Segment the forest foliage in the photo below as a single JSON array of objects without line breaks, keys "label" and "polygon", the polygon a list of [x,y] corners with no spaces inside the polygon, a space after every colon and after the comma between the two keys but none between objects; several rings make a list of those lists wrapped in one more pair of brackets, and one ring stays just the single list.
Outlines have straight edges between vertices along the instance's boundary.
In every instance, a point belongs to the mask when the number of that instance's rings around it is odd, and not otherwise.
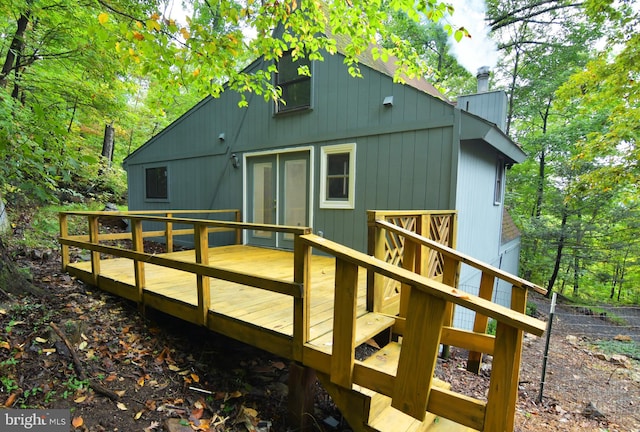
[{"label": "forest foliage", "polygon": [[[285,51],[317,61],[336,52],[336,37],[347,39],[345,69],[355,77],[359,76],[358,54],[375,43],[374,55],[384,59],[397,59],[401,67],[396,78],[423,76],[451,97],[473,91],[473,72],[463,69],[450,47],[474,37],[464,25],[454,25],[455,7],[439,1],[378,0],[188,1],[185,17],[174,13],[181,5],[170,0],[18,0],[0,2],[0,158],[0,193],[11,210],[21,206],[91,196],[103,201],[122,201],[126,195],[126,178],[120,164],[124,158],[203,97],[219,95],[225,88],[242,94],[255,93],[270,101],[281,95],[271,80],[276,68],[254,75],[243,73],[244,67],[259,56],[277,60]],[[637,143],[640,126],[640,11],[633,1],[591,0],[577,3],[566,0],[488,0],[486,6],[487,28],[497,45],[499,61],[493,72],[493,87],[504,89],[509,95],[508,132],[530,157],[508,172],[506,205],[522,232],[521,270],[524,276],[564,295],[640,303],[639,154]],[[115,131],[114,154],[102,156],[103,143],[108,127]]]}]

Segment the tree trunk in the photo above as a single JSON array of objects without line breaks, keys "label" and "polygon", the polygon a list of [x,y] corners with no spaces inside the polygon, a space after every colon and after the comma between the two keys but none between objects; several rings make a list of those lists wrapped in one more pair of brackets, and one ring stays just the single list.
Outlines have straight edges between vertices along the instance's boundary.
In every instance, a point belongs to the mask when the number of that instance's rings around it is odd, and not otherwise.
[{"label": "tree trunk", "polygon": [[114,138],[115,134],[114,130],[113,123],[105,125],[104,137],[103,141],[102,150],[102,156],[105,160],[107,164],[107,167],[110,167],[113,159],[114,145]]},{"label": "tree trunk", "polygon": [[8,82],[8,76],[14,68],[18,66],[16,59],[17,60],[24,47],[24,37],[30,18],[30,10],[21,15],[17,21],[17,28],[6,56],[4,64],[0,73],[0,87],[6,87]]},{"label": "tree trunk", "polygon": [[562,257],[562,253],[564,246],[566,237],[565,233],[567,221],[568,213],[567,208],[563,206],[560,236],[558,242],[557,251],[555,263],[553,272],[549,280],[548,284],[546,297],[550,298],[552,293],[553,287],[558,275]]}]

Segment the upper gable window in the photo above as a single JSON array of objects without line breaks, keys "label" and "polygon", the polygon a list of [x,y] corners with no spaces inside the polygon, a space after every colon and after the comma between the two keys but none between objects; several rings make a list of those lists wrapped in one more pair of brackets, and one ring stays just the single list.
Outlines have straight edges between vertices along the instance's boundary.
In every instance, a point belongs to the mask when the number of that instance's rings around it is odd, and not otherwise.
[{"label": "upper gable window", "polygon": [[149,200],[164,200],[168,199],[168,173],[167,166],[158,166],[145,169],[145,198]]},{"label": "upper gable window", "polygon": [[290,52],[286,52],[279,61],[277,66],[278,72],[276,75],[276,86],[280,87],[282,91],[282,100],[278,101],[276,105],[276,112],[280,113],[309,108],[311,105],[311,77],[304,75],[299,75],[298,71],[299,67],[307,66],[310,70],[311,64],[307,58],[299,58],[294,62]]}]

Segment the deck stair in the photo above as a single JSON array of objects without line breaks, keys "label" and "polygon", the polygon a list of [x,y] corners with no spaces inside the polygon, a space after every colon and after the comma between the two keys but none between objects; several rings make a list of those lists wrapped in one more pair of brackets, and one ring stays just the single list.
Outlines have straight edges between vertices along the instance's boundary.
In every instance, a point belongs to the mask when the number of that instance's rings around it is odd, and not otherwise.
[{"label": "deck stair", "polygon": [[[391,406],[392,398],[355,384],[350,391],[331,383],[329,376],[324,374],[318,374],[318,379],[341,409],[344,416],[348,422],[356,431],[377,432],[383,432],[391,430],[400,432],[464,432],[474,430],[428,412],[427,411],[424,420],[420,421],[402,412]],[[401,349],[401,344],[397,342],[391,342],[374,353],[362,362],[362,364],[384,373],[395,375],[397,370]],[[432,385],[440,389],[451,390],[451,384],[434,377]]]}]

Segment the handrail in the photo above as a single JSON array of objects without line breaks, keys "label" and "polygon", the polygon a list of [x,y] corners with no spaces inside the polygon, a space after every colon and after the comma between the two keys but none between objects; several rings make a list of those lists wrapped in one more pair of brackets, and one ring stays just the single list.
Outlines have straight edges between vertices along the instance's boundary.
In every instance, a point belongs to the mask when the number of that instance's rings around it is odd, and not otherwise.
[{"label": "handrail", "polygon": [[[480,297],[462,292],[448,285],[349,248],[313,234],[299,236],[299,241],[310,247],[320,250],[336,258],[334,321],[331,364],[329,370],[331,382],[346,388],[356,384],[390,396],[394,407],[420,420],[424,418],[427,409],[434,414],[450,418],[466,426],[482,430],[508,430],[513,422],[512,412],[508,407],[512,402],[513,389],[517,389],[519,358],[518,346],[524,331],[540,336],[546,329],[545,323],[522,313],[491,302]],[[437,359],[441,336],[445,328],[445,316],[448,303],[459,305],[495,319],[498,323],[493,353],[494,359],[488,401],[484,402],[455,392],[432,388],[433,373]],[[356,316],[354,305],[358,270],[359,266],[399,282],[411,288],[411,297],[405,319],[406,325],[396,375],[381,371],[355,360],[354,337]]]},{"label": "handrail", "polygon": [[[135,290],[126,296],[138,303],[143,309],[146,282],[145,273],[145,264],[153,264],[194,274],[197,282],[197,316],[188,319],[202,325],[208,325],[210,301],[210,277],[289,296],[293,299],[293,360],[301,360],[304,343],[309,339],[310,308],[308,276],[310,249],[299,242],[298,236],[312,232],[309,227],[285,226],[240,222],[239,210],[164,210],[147,212],[101,212],[73,211],[59,213],[60,233],[59,240],[62,250],[62,265],[65,272],[70,263],[70,246],[77,247],[91,252],[91,280],[94,285],[99,286],[101,253],[130,259],[134,262]],[[294,272],[290,280],[277,279],[218,267],[209,260],[209,233],[224,231],[236,231],[236,243],[239,243],[241,230],[258,230],[294,234]],[[195,262],[170,256],[151,254],[144,251],[143,239],[152,235],[166,235],[168,252],[172,252],[173,235],[194,235]],[[131,233],[100,233],[100,219],[123,218],[129,221]],[[172,217],[176,213],[234,213],[236,221],[229,221]],[[68,216],[78,216],[87,218],[89,222],[88,235],[69,235]],[[100,242],[117,239],[127,239],[132,241],[132,249],[108,245]],[[144,231],[142,222],[166,223],[166,231]],[[187,229],[173,229],[173,224],[192,225]]]},{"label": "handrail", "polygon": [[518,288],[531,289],[541,294],[545,295],[547,290],[531,282],[517,276],[511,274],[503,270],[485,263],[454,249],[442,244],[416,234],[401,227],[382,220],[375,220],[377,226],[404,236],[421,245],[426,246],[456,260],[510,283]]},{"label": "handrail", "polygon": [[410,285],[415,288],[428,294],[481,313],[520,330],[539,336],[543,334],[546,328],[546,324],[534,318],[479,297],[456,290],[445,284],[390,264],[344,246],[314,234],[307,234],[300,237],[302,241],[312,247],[323,251],[340,259],[376,272]]}]

